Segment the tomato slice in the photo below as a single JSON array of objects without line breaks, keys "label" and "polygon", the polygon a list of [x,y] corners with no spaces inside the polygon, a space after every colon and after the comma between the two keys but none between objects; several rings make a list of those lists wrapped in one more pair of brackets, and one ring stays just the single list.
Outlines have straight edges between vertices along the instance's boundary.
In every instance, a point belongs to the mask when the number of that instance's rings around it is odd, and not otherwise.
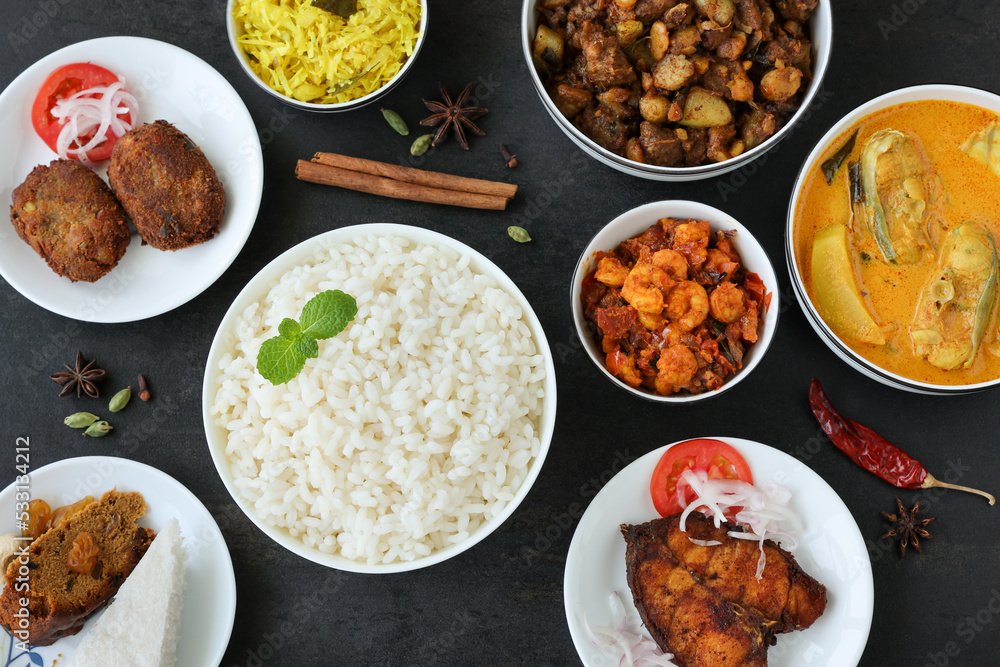
[{"label": "tomato slice", "polygon": [[655,508],[661,516],[667,516],[681,512],[693,498],[693,493],[687,488],[682,498],[678,498],[677,485],[685,470],[704,471],[710,480],[719,478],[738,480],[751,484],[753,480],[749,465],[741,454],[732,446],[722,441],[711,439],[693,439],[676,444],[667,449],[659,460],[651,478],[650,491]]},{"label": "tomato slice", "polygon": [[[40,88],[33,103],[31,113],[32,124],[37,134],[53,151],[57,152],[57,140],[63,124],[52,115],[52,110],[58,101],[69,97],[83,90],[94,87],[111,85],[119,79],[118,75],[105,68],[89,63],[73,63],[58,68],[49,75]],[[87,153],[88,159],[95,162],[108,159],[118,135],[109,129],[107,139]],[[80,138],[81,145],[91,138],[93,134]],[[130,124],[134,124],[134,119],[130,111]]]}]

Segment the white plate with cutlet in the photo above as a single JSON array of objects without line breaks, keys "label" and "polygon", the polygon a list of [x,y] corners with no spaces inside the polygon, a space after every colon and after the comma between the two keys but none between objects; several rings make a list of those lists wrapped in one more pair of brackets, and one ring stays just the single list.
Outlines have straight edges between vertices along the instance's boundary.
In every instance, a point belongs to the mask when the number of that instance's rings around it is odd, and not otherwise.
[{"label": "white plate with cutlet", "polygon": [[[716,437],[737,449],[749,463],[756,487],[772,481],[791,491],[789,506],[802,522],[802,528],[793,534],[798,546],[790,552],[802,570],[826,587],[827,602],[824,612],[809,628],[777,635],[777,643],[767,651],[767,664],[772,667],[813,666],[848,667],[858,664],[866,645],[872,621],[874,593],[871,564],[862,535],[848,508],[833,489],[819,476],[799,460],[767,445],[738,438]],[[620,526],[646,523],[659,517],[649,491],[652,472],[669,445],[646,454],[622,469],[595,497],[580,520],[569,547],[564,574],[564,602],[569,627],[578,654],[586,667],[603,667],[618,664],[618,658],[606,653],[592,641],[587,628],[611,625],[611,595],[616,592],[635,628],[649,636],[639,619],[626,578],[626,543]],[[775,539],[785,550],[792,546],[789,539]]]},{"label": "white plate with cutlet", "polygon": [[[222,184],[227,201],[218,234],[204,243],[177,250],[159,250],[143,244],[134,229],[124,255],[112,271],[93,282],[74,281],[56,274],[32,248],[20,238],[9,218],[0,221],[0,275],[27,299],[52,312],[81,321],[100,323],[132,322],[156,316],[183,305],[206,290],[228,269],[243,247],[257,218],[263,187],[263,159],[257,129],[242,99],[225,78],[205,61],[179,47],[148,38],[115,36],[89,40],[66,46],[31,65],[0,93],[0,203],[5,211],[11,206],[13,191],[37,165],[48,165],[58,157],[32,129],[32,104],[42,83],[57,67],[78,62],[91,62],[124,77],[128,89],[139,101],[139,124],[164,119],[189,137],[210,162]],[[106,180],[107,162],[96,164],[94,171]]]},{"label": "white plate with cutlet", "polygon": [[[92,456],[66,459],[35,469],[17,469],[21,476],[0,493],[0,533],[17,532],[15,510],[19,501],[38,498],[46,500],[53,508],[74,502],[88,495],[98,498],[111,489],[140,492],[148,507],[138,524],[159,532],[172,517],[178,520],[182,547],[186,553],[186,579],[176,665],[210,667],[221,663],[233,629],[236,607],[236,588],[233,566],[226,542],[213,517],[201,502],[183,485],[158,469],[125,458]],[[109,607],[102,611],[90,618],[78,634],[61,638],[49,646],[25,647],[14,637],[0,628],[0,667],[66,666],[75,649]],[[137,617],[134,621],[135,636],[128,636],[128,641],[143,641],[143,618]]]}]

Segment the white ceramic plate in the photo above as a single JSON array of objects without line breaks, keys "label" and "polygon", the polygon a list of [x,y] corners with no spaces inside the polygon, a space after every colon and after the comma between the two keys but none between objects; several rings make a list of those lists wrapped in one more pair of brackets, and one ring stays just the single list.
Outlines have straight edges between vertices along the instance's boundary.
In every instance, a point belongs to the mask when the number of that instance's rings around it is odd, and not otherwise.
[{"label": "white ceramic plate", "polygon": [[[36,252],[18,237],[6,214],[0,222],[0,275],[27,299],[53,312],[82,321],[106,323],[135,321],[162,314],[191,300],[209,286],[230,266],[247,240],[257,216],[263,185],[263,160],[257,131],[249,112],[232,86],[212,67],[191,53],[170,44],[145,38],[120,36],[95,39],[70,45],[43,58],[19,75],[0,95],[0,206],[5,212],[11,203],[12,193],[34,167],[58,158],[33,131],[29,112],[39,86],[56,67],[76,62],[91,62],[124,76],[130,91],[139,98],[142,123],[162,119],[171,122],[200,146],[222,181],[227,196],[226,209],[219,234],[207,243],[177,251],[161,251],[141,244],[135,233],[121,262],[112,272],[93,283],[73,282],[54,273]],[[96,171],[105,177],[106,167]]]},{"label": "white ceramic plate", "polygon": [[[53,507],[78,500],[87,495],[98,497],[110,489],[140,492],[149,506],[146,514],[138,523],[158,531],[172,516],[177,518],[183,543],[187,552],[187,584],[178,654],[178,665],[218,665],[223,658],[232,631],[236,608],[236,587],[232,561],[224,538],[212,516],[200,501],[184,486],[168,475],[148,465],[117,457],[92,456],[66,459],[29,471],[31,498],[43,498]],[[41,662],[11,647],[12,637],[0,630],[0,665],[14,667],[64,664],[92,625],[101,617],[99,613],[87,623],[79,634],[61,639],[49,646],[31,648]],[[12,484],[0,493],[0,533],[14,532],[15,495],[19,490]]]},{"label": "white ceramic plate", "polygon": [[[342,227],[313,237],[284,252],[261,270],[243,289],[223,317],[209,352],[203,384],[202,411],[208,445],[217,471],[236,504],[268,537],[295,554],[325,566],[345,571],[373,574],[397,573],[431,566],[458,555],[483,540],[501,525],[517,508],[527,495],[541,470],[553,437],[557,403],[554,359],[541,324],[527,299],[510,278],[488,258],[469,246],[443,234],[423,228],[393,223],[375,223]],[[284,274],[298,267],[316,263],[328,257],[331,246],[350,242],[369,235],[392,235],[406,238],[415,243],[450,249],[470,258],[470,268],[491,278],[521,306],[523,319],[530,328],[539,354],[544,357],[546,376],[544,382],[544,404],[539,426],[539,452],[529,464],[530,470],[513,497],[500,512],[481,525],[465,539],[433,551],[428,555],[408,561],[398,560],[382,564],[369,564],[307,546],[300,538],[292,536],[287,529],[275,527],[264,520],[258,511],[237,486],[227,452],[228,432],[217,421],[212,409],[220,382],[220,360],[232,353],[232,346],[239,340],[233,333],[237,320],[247,307],[263,299]]]},{"label": "white ceramic plate", "polygon": [[[749,462],[755,482],[774,481],[791,490],[793,507],[804,524],[794,556],[804,570],[827,587],[828,601],[825,613],[807,630],[779,635],[777,645],[770,648],[767,663],[773,667],[812,665],[847,667],[858,664],[867,641],[872,620],[874,596],[871,565],[862,536],[848,508],[828,484],[801,461],[768,446],[740,438],[715,437],[736,447]],[[609,595],[617,590],[629,612],[638,618],[626,580],[625,545],[619,525],[644,523],[658,517],[648,491],[650,475],[668,445],[642,456],[617,474],[594,498],[576,529],[568,552],[564,580],[564,598],[568,624],[577,650],[586,667],[601,667],[617,664],[591,644],[584,625],[584,614],[591,625],[608,624],[610,615]]]}]

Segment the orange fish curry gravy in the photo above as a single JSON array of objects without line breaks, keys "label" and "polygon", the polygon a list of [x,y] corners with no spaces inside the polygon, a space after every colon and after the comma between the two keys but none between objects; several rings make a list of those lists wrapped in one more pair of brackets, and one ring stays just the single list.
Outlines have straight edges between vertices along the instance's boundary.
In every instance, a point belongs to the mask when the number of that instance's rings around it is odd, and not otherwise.
[{"label": "orange fish curry gravy", "polygon": [[[939,368],[917,353],[911,333],[922,295],[941,267],[949,233],[970,220],[988,231],[995,240],[1000,240],[1000,172],[994,172],[1000,164],[969,154],[969,142],[997,127],[998,114],[976,106],[948,101],[924,101],[897,105],[865,117],[831,143],[806,173],[795,211],[793,237],[798,271],[811,301],[845,345],[873,364],[910,380],[941,385],[962,385],[1000,379],[1000,346],[997,342],[997,308],[993,308],[983,339],[968,364],[949,369]],[[888,131],[899,131],[911,139],[926,170],[923,184],[929,213],[939,229],[930,238],[920,261],[910,264],[885,262],[863,221],[852,220],[849,163],[863,159],[863,151],[874,135]],[[847,226],[851,268],[864,304],[881,334],[872,342],[863,342],[837,329],[836,324],[820,306],[813,277],[813,250],[818,231],[835,224]],[[856,131],[855,145],[828,185],[821,166],[844,146]]]},{"label": "orange fish curry gravy", "polygon": [[746,272],[731,240],[732,233],[711,230],[708,221],[662,218],[642,233],[628,239],[609,252],[599,252],[594,256],[595,268],[583,279],[581,297],[586,322],[605,355],[606,369],[631,387],[642,387],[657,394],[698,393],[717,389],[741,367],[747,348],[757,340],[758,329],[771,297],[757,274]]}]

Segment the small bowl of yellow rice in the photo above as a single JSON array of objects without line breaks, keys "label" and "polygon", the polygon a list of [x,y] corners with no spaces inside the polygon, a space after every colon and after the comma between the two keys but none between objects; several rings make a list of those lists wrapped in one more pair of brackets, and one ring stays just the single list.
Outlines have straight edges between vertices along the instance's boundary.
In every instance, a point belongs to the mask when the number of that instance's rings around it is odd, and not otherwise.
[{"label": "small bowl of yellow rice", "polygon": [[412,67],[423,44],[427,23],[427,0],[227,0],[227,19],[229,41],[242,67],[254,82],[273,96],[296,108],[319,112],[340,112],[363,106],[383,96],[399,82]]}]

